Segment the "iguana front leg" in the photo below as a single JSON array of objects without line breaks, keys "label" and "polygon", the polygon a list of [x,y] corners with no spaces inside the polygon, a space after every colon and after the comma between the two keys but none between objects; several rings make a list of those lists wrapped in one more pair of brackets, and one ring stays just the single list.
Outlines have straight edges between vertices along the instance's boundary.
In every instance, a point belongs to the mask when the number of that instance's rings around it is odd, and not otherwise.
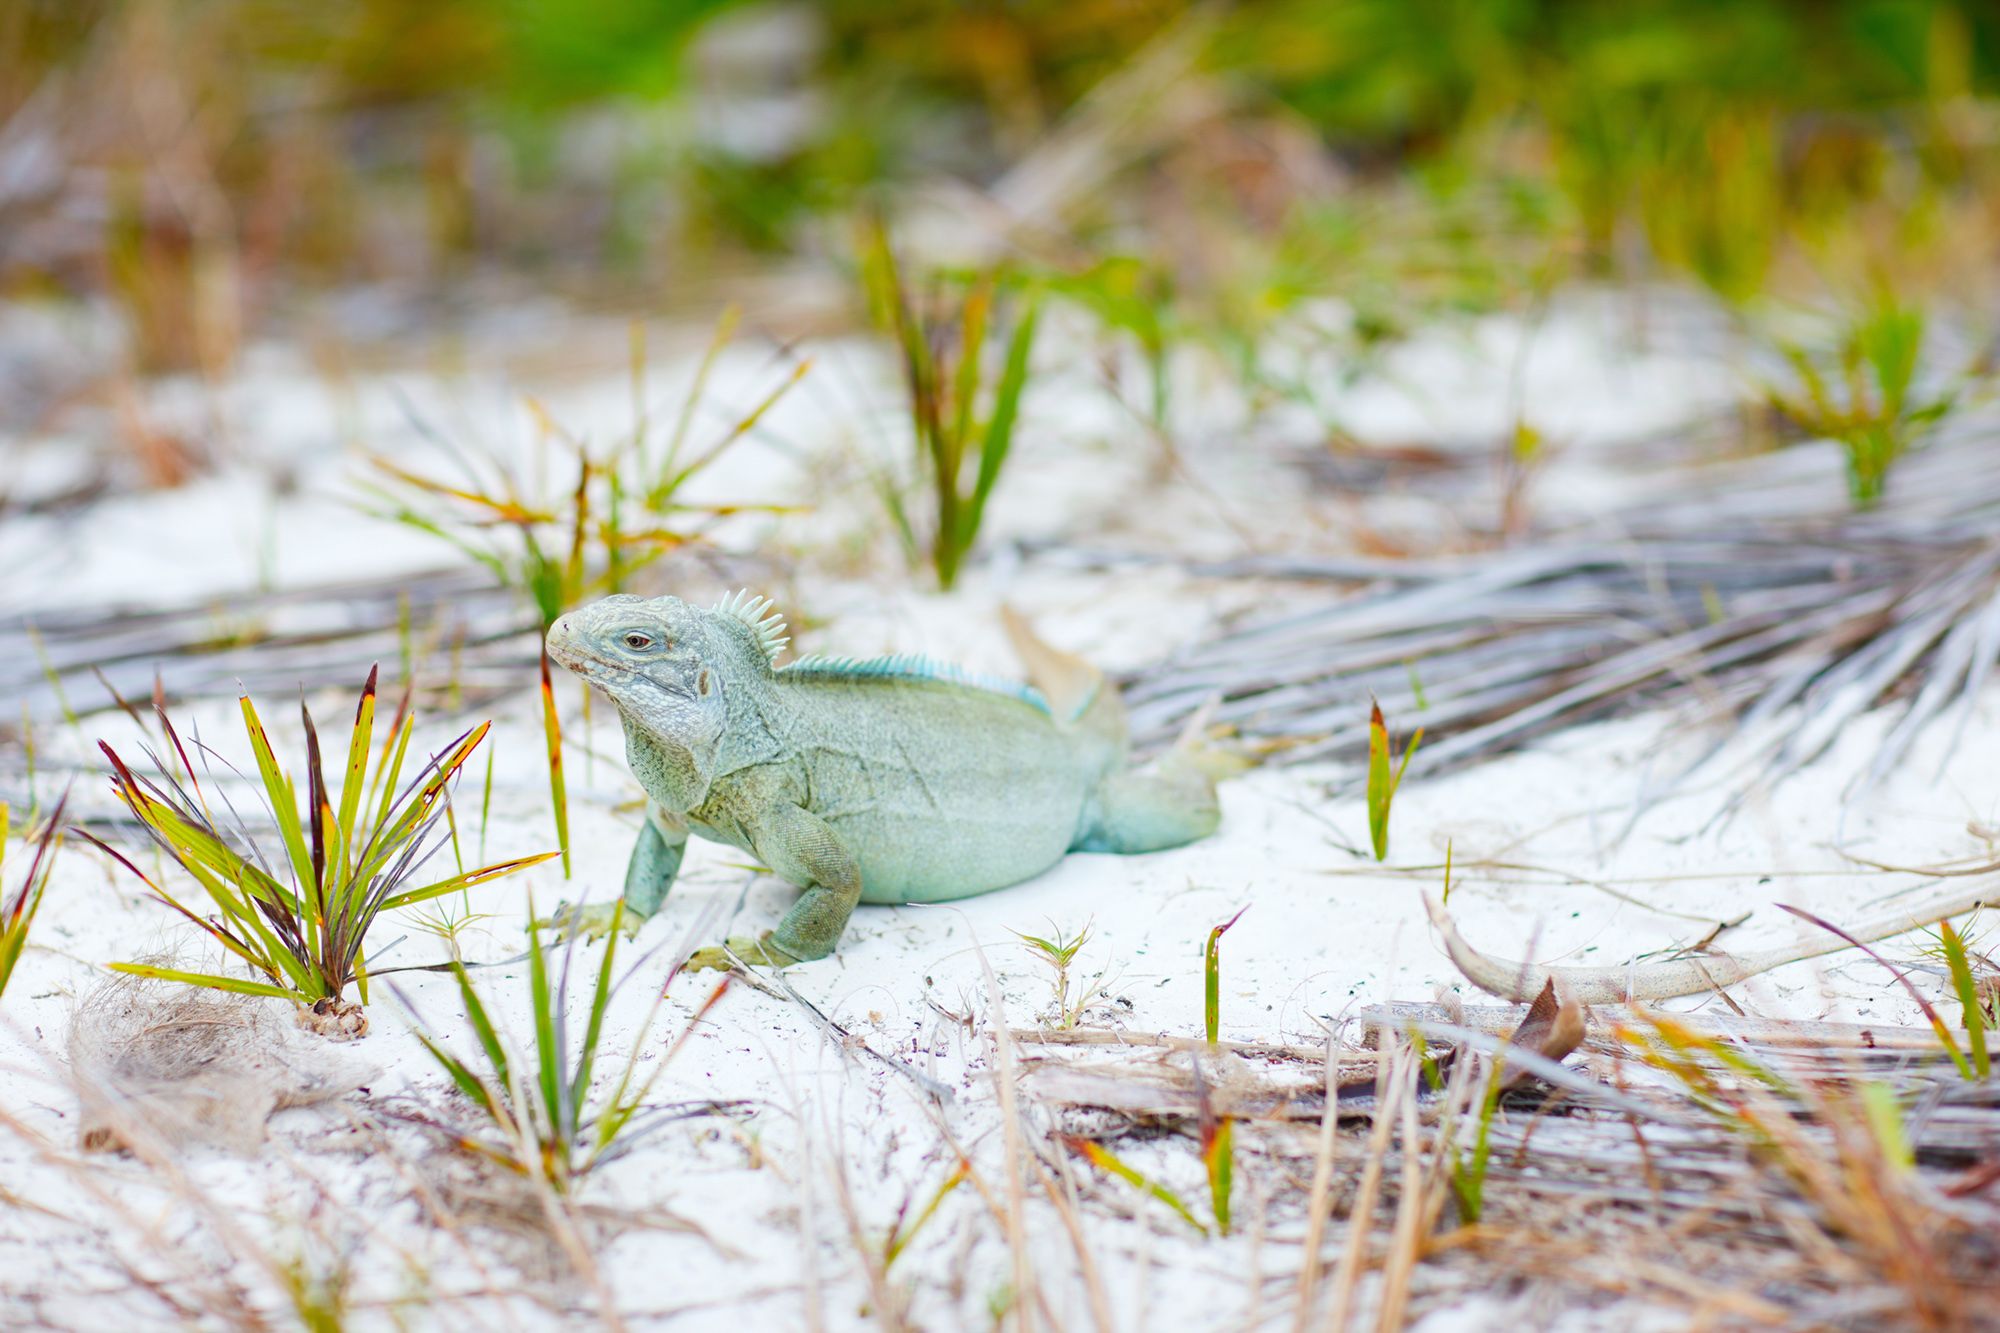
[{"label": "iguana front leg", "polygon": [[[685,824],[654,803],[649,803],[647,818],[642,825],[629,860],[624,883],[622,928],[627,938],[634,938],[645,921],[658,911],[678,873],[684,855],[688,832]],[[554,914],[536,924],[593,940],[608,934],[618,906],[614,902],[582,906],[560,905]]]},{"label": "iguana front leg", "polygon": [[796,805],[784,804],[750,832],[754,851],[769,867],[805,890],[775,928],[754,939],[733,936],[726,946],[699,949],[686,964],[687,970],[730,967],[732,953],[745,963],[778,966],[825,957],[832,952],[862,894],[859,867],[825,820]]}]

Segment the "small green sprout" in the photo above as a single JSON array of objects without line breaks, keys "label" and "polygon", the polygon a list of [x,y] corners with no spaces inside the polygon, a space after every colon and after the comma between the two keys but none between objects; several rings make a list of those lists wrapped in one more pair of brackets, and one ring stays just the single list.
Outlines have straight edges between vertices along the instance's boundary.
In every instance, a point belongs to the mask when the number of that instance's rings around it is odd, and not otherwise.
[{"label": "small green sprout", "polygon": [[1204,970],[1205,994],[1204,1013],[1206,1038],[1211,1047],[1218,1041],[1220,978],[1219,947],[1221,938],[1241,917],[1248,909],[1247,905],[1230,918],[1211,929],[1204,952]]},{"label": "small green sprout", "polygon": [[1052,927],[1050,939],[1014,931],[1029,950],[1052,970],[1054,1025],[1060,1030],[1072,1030],[1080,1022],[1084,1011],[1101,990],[1097,984],[1085,985],[1073,1001],[1071,995],[1071,969],[1077,955],[1092,936],[1093,926],[1088,921],[1074,937],[1066,936],[1060,928]]},{"label": "small green sprout", "polygon": [[1454,1145],[1452,1168],[1452,1185],[1462,1220],[1468,1225],[1476,1225],[1480,1219],[1483,1205],[1483,1193],[1490,1157],[1490,1132],[1505,1086],[1502,1064],[1496,1060],[1488,1067],[1486,1084],[1481,1096],[1476,1136],[1469,1162]]},{"label": "small green sprout", "polygon": [[[38,833],[31,836],[34,852],[26,875],[0,911],[0,995],[4,995],[7,985],[23,951],[44,895],[62,839],[61,822],[67,798],[65,793]],[[4,869],[6,843],[10,829],[10,811],[6,803],[0,803],[0,870]]]},{"label": "small green sprout", "polygon": [[1369,731],[1369,756],[1367,773],[1366,800],[1372,847],[1377,862],[1386,860],[1389,847],[1389,821],[1392,804],[1404,773],[1422,741],[1424,729],[1420,727],[1413,733],[1399,760],[1393,755],[1386,722],[1380,704],[1372,703]]}]

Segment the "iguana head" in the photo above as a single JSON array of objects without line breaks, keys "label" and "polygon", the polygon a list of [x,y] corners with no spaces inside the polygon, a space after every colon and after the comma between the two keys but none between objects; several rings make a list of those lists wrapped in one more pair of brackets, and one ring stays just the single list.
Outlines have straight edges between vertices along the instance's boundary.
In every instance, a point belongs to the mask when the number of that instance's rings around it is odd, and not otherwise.
[{"label": "iguana head", "polygon": [[696,807],[707,793],[726,731],[732,694],[747,694],[772,672],[772,658],[783,644],[782,625],[765,600],[738,593],[712,608],[703,609],[671,596],[649,599],[626,595],[611,596],[564,614],[547,631],[549,657],[604,691],[628,723],[653,743],[667,771],[656,776],[670,790],[651,793],[680,812]]}]

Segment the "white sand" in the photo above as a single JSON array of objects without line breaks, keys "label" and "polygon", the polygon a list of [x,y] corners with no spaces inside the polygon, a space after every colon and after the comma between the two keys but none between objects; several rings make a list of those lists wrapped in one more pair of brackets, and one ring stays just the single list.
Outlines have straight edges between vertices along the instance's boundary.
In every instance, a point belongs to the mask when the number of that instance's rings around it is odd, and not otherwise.
[{"label": "white sand", "polygon": [[[1717,920],[1751,914],[1726,944],[1785,942],[1804,928],[1770,904],[1793,901],[1840,921],[1867,914],[1916,881],[1858,869],[1833,846],[1913,865],[1983,850],[1967,823],[1996,817],[1996,719],[1983,708],[1942,776],[1936,735],[1863,808],[1840,809],[1839,792],[1869,756],[1878,718],[1720,830],[1701,832],[1726,787],[1698,786],[1619,837],[1650,754],[1665,737],[1686,745],[1682,718],[1647,717],[1572,730],[1529,751],[1403,790],[1389,869],[1355,854],[1368,835],[1359,794],[1328,799],[1329,769],[1261,770],[1225,787],[1223,831],[1202,845],[1141,858],[1076,855],[1031,883],[952,906],[859,910],[835,958],[787,973],[797,992],[867,1045],[953,1090],[942,1107],[881,1061],[835,1043],[793,1002],[736,985],[659,1079],[654,1100],[741,1099],[738,1116],[668,1123],[589,1185],[586,1199],[696,1219],[710,1239],[640,1226],[596,1243],[593,1256],[627,1323],[692,1328],[846,1328],[874,1322],[858,1246],[880,1247],[900,1209],[920,1210],[963,1151],[1002,1193],[1008,1150],[987,1036],[995,1021],[1031,1026],[1050,1006],[1049,976],[1013,933],[1093,928],[1075,974],[1105,988],[1087,1021],[1143,1033],[1200,1031],[1201,946],[1209,927],[1249,907],[1224,944],[1223,1031],[1232,1038],[1313,1043],[1360,1002],[1425,999],[1458,981],[1426,925],[1420,899],[1448,842],[1458,868],[1451,906],[1475,943],[1506,956],[1604,965],[1701,938]],[[438,1228],[410,1197],[409,1175],[437,1153],[413,1128],[370,1147],[342,1108],[281,1113],[261,1158],[190,1153],[186,1181],[232,1218],[237,1241],[135,1162],[99,1159],[82,1175],[68,1161],[75,1101],[58,1076],[69,1009],[107,961],[199,946],[123,872],[75,844],[66,851],[0,1025],[4,1110],[64,1151],[54,1162],[0,1132],[0,1187],[35,1208],[0,1205],[0,1302],[13,1326],[172,1327],[175,1316],[110,1255],[212,1313],[227,1282],[268,1306],[277,1286],[257,1258],[350,1268],[356,1327],[553,1327],[581,1320],[589,1287],[552,1309],[486,1234]],[[227,596],[259,571],[283,587],[337,565],[355,575],[441,564],[443,548],[345,506],[358,451],[406,444],[389,389],[410,385],[492,447],[534,456],[518,394],[534,389],[569,428],[599,441],[630,425],[624,380],[360,379],[333,391],[274,351],[223,397],[237,454],[217,478],[101,505],[93,522],[10,521],[0,551],[43,606],[139,598],[131,571],[146,568],[146,597]],[[818,619],[799,649],[917,651],[1011,672],[991,615],[1002,595],[1037,617],[1048,637],[1116,667],[1147,661],[1260,594],[1157,572],[1090,576],[1005,561],[975,570],[953,598],[922,593],[859,534],[880,523],[846,454],[895,446],[883,369],[857,344],[822,349],[815,381],[702,483],[712,498],[823,501],[814,515],[738,521],[728,542],[809,549],[786,609]],[[1216,507],[1254,519],[1258,534],[1343,549],[1338,515],[1287,467],[1236,439],[1226,400],[1191,402],[1184,448],[1205,489],[1154,480],[1144,437],[1072,370],[1030,401],[1030,428],[991,514],[996,537],[1065,533],[1077,541],[1236,550]],[[1295,1188],[1241,1166],[1238,1236],[1204,1243],[1166,1211],[1080,1165],[1082,1234],[1117,1328],[1286,1326],[1300,1230]],[[1657,429],[1731,393],[1731,373],[1708,361],[1621,349],[1617,313],[1585,305],[1537,342],[1526,401],[1568,403],[1545,422],[1571,449],[1544,484],[1554,503],[1589,504],[1591,441]],[[553,863],[475,893],[486,919],[464,937],[472,958],[516,954],[527,897],[608,899],[620,884],[637,798],[606,706],[588,728],[565,681],[575,865],[567,883]],[[1511,417],[1512,330],[1495,325],[1412,348],[1398,376],[1345,394],[1338,414],[1364,438],[1496,438]],[[1017,1280],[1005,1229],[968,1187],[949,1196],[889,1276],[922,1327],[983,1327]],[[536,711],[524,692],[497,718],[490,858],[553,846]],[[1845,957],[1789,967],[1740,989],[1744,1007],[1772,1016],[1913,1018],[1874,965]],[[376,990],[368,1105],[459,1114],[390,996]],[[1025,1260],[1050,1315],[1067,1328],[1093,1322],[1074,1240],[1039,1193],[1024,1210]],[[696,843],[668,905],[621,959],[671,945],[746,884],[732,850]],[[428,1023],[462,1052],[470,1042],[450,978],[421,972],[396,979]],[[1130,1147],[1128,1158],[1197,1202],[1205,1192],[1193,1143],[1175,1137]],[[43,764],[85,758],[98,735],[131,744],[131,723],[107,713],[43,732]],[[649,1070],[715,982],[712,975],[679,979],[640,1055]],[[664,968],[655,956],[613,1004],[605,1049],[629,1047]],[[404,922],[377,926],[378,966],[434,960],[442,944]],[[516,1034],[528,1032],[523,967],[480,973],[482,989]],[[771,382],[763,352],[729,359],[720,400],[741,406]],[[791,890],[765,877],[728,928],[745,934],[775,922]],[[1482,1326],[1531,1316],[1497,1298],[1436,1312],[1425,1327]],[[223,753],[242,756],[227,704],[187,710]],[[1563,1326],[1635,1326],[1630,1308],[1571,1311]],[[263,700],[282,754],[298,752],[286,699]],[[686,379],[686,362],[653,377],[656,403]],[[459,795],[468,838],[480,838],[472,782]],[[842,543],[862,554],[830,568],[810,554]],[[275,459],[298,476],[288,494],[270,484]],[[102,812],[109,795],[93,780],[80,800]],[[580,978],[602,957],[594,945],[577,951]],[[1053,1112],[1030,1105],[1025,1123],[1046,1130]]]}]

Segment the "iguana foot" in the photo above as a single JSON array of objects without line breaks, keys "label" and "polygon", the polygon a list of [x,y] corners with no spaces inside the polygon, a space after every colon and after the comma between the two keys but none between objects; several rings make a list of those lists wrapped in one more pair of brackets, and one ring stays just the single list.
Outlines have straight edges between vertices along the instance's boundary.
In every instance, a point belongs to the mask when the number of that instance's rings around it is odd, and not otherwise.
[{"label": "iguana foot", "polygon": [[732,935],[725,945],[697,949],[681,969],[690,972],[710,969],[728,971],[739,962],[753,966],[783,967],[802,961],[772,943],[769,931],[756,938]]},{"label": "iguana foot", "polygon": [[[594,941],[609,935],[621,904],[614,902],[584,905],[559,904],[551,916],[535,921],[536,928],[557,930],[563,938],[580,935],[587,941]],[[635,939],[646,918],[631,911],[625,911],[620,927],[626,939]]]}]

